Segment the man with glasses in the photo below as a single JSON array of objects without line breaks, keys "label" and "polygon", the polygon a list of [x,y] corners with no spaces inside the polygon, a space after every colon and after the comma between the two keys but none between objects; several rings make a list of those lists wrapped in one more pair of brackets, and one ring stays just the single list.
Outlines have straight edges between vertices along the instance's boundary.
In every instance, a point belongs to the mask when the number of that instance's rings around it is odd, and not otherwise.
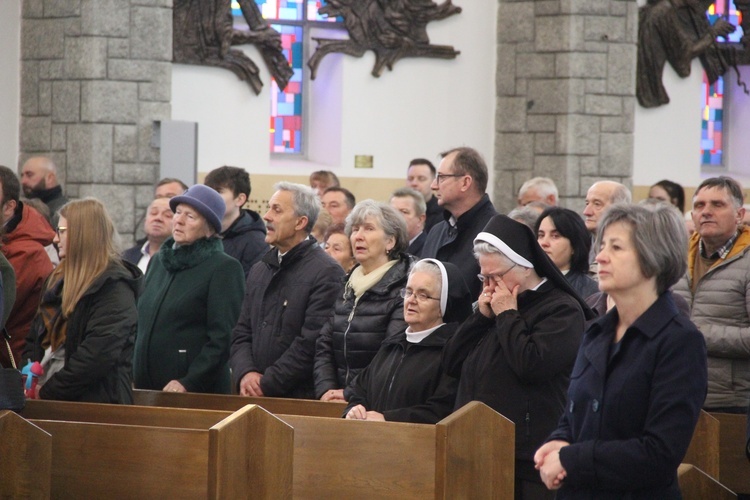
[{"label": "man with glasses", "polygon": [[466,147],[459,147],[440,154],[442,158],[435,178],[431,186],[438,203],[444,210],[444,220],[433,227],[428,234],[420,258],[435,258],[444,262],[450,262],[458,267],[474,298],[478,296],[482,286],[475,277],[479,272],[479,266],[473,255],[473,240],[493,216],[497,213],[486,192],[488,180],[488,171],[484,160],[476,150]]}]

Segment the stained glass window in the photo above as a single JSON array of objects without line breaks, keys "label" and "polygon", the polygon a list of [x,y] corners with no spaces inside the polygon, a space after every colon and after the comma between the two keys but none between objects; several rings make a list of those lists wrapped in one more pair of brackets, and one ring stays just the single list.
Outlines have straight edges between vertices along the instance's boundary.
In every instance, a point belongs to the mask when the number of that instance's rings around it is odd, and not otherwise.
[{"label": "stained glass window", "polygon": [[[714,84],[710,86],[704,71],[701,97],[702,101],[701,157],[701,165],[720,166],[724,164],[723,146],[724,122],[724,78],[720,77]],[[718,42],[738,43],[744,34],[740,25],[742,18],[742,13],[737,10],[734,0],[716,0],[707,11],[707,16],[711,24],[722,17],[737,27],[734,33],[729,35],[728,39],[718,38]]]},{"label": "stained glass window", "polygon": [[703,77],[702,92],[704,104],[703,109],[701,137],[701,161],[703,165],[719,166],[723,165],[723,116],[724,78],[720,77],[714,84],[709,84],[705,71]]},{"label": "stained glass window", "polygon": [[[271,27],[281,34],[282,49],[294,72],[286,88],[282,92],[272,78],[271,89],[270,139],[271,153],[302,154],[304,137],[303,100],[305,71],[304,62],[305,31],[308,23],[333,23],[342,22],[341,18],[329,18],[318,13],[319,9],[326,4],[325,0],[254,0],[264,19],[274,22]],[[244,22],[239,2],[232,1],[232,12],[235,19],[235,27],[240,29]]]}]

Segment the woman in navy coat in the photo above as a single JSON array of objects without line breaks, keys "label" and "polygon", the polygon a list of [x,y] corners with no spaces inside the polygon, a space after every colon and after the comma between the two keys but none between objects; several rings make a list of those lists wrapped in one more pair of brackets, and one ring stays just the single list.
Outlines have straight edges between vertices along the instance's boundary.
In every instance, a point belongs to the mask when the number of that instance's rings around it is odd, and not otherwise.
[{"label": "woman in navy coat", "polygon": [[677,469],[688,448],[707,390],[706,348],[702,333],[676,308],[669,288],[685,273],[687,237],[681,217],[674,209],[665,205],[649,208],[631,205],[614,205],[607,213],[601,223],[596,245],[600,289],[614,299],[615,307],[586,330],[571,376],[566,408],[557,428],[534,456],[535,463],[547,488],[558,489],[557,498],[681,498],[677,478]]}]

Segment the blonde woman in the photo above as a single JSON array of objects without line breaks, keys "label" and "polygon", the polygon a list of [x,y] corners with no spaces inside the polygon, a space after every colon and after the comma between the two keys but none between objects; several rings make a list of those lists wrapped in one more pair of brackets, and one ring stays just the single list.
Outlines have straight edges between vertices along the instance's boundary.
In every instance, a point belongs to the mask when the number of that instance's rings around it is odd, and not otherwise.
[{"label": "blonde woman", "polygon": [[69,202],[61,208],[55,241],[61,262],[47,280],[40,305],[29,335],[24,358],[43,361],[45,376],[38,396],[43,399],[132,404],[132,368],[131,363],[137,321],[136,302],[143,275],[136,266],[122,261],[116,248],[114,226],[103,204],[96,199],[89,198]]}]

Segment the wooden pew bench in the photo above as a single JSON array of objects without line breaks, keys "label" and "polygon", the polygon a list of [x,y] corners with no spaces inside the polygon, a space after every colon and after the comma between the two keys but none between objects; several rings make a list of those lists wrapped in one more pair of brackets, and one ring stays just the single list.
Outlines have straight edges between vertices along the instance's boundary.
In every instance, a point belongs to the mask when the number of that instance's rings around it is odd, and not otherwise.
[{"label": "wooden pew bench", "polygon": [[43,401],[28,401],[22,415],[52,435],[52,497],[60,498],[291,498],[293,435],[292,428],[258,406],[247,406],[235,412]]},{"label": "wooden pew bench", "polygon": [[180,408],[191,408],[230,411],[235,411],[249,404],[255,404],[261,406],[269,412],[275,414],[314,416],[340,418],[347,405],[342,402],[324,402],[317,400],[306,400],[286,398],[258,397],[246,397],[234,395],[225,395],[190,393],[176,393],[160,391],[133,390],[134,404],[138,405]]},{"label": "wooden pew bench", "polygon": [[678,469],[678,479],[683,498],[683,500],[727,500],[736,499],[737,495],[717,481],[715,478],[711,477],[700,469],[691,464],[682,463]]},{"label": "wooden pew bench", "polygon": [[0,411],[0,498],[6,499],[22,498],[45,499],[50,498],[52,447],[52,437],[44,431],[11,411]]},{"label": "wooden pew bench", "polygon": [[720,464],[719,460],[720,450],[720,422],[710,414],[701,410],[691,442],[685,457],[682,462],[685,464],[690,464],[698,468],[709,476],[717,480],[720,480]]},{"label": "wooden pew bench", "polygon": [[294,428],[294,498],[340,498],[346,496],[369,498],[512,498],[514,467],[514,426],[511,422],[481,403],[472,403],[435,425],[377,422],[348,421],[340,418],[345,404],[290,399],[167,393],[154,391],[134,391],[135,404],[159,404],[192,408],[232,409],[251,400],[271,411]]},{"label": "wooden pew bench", "polygon": [[745,453],[746,433],[746,425],[747,419],[746,415],[717,413],[710,414],[720,422],[720,447],[719,454],[720,482],[736,493],[750,494],[750,464]]}]

